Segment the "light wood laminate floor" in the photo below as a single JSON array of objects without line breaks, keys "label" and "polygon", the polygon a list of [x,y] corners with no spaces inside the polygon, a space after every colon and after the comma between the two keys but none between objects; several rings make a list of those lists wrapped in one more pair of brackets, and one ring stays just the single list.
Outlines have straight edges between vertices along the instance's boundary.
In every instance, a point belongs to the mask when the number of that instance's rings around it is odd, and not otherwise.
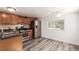
[{"label": "light wood laminate floor", "polygon": [[79,51],[79,46],[74,45],[62,42],[49,39],[43,38],[37,38],[39,39],[30,40],[32,41],[27,41],[23,43],[24,46],[23,47],[24,51]]},{"label": "light wood laminate floor", "polygon": [[12,37],[1,40],[0,41],[0,51],[22,51],[22,45],[23,47],[22,42],[22,36],[15,36],[17,37]]}]

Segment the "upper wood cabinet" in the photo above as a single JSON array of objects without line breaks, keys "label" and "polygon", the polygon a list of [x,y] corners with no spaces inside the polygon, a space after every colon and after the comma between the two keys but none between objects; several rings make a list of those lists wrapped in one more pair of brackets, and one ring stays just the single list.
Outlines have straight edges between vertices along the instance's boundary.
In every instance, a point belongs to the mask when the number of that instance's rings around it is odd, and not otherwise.
[{"label": "upper wood cabinet", "polygon": [[31,22],[31,18],[28,17],[26,20],[27,20],[27,24],[29,24],[30,26]]},{"label": "upper wood cabinet", "polygon": [[32,20],[34,19],[30,17],[28,17],[26,18],[17,16],[17,15],[6,13],[0,12],[0,25],[14,25],[21,24],[26,25],[26,24],[30,25]]},{"label": "upper wood cabinet", "polygon": [[21,24],[27,25],[26,24],[30,25],[32,20],[33,20],[33,19],[29,17],[27,18],[22,18],[21,20]]},{"label": "upper wood cabinet", "polygon": [[25,25],[28,24],[29,24],[28,19],[26,18],[21,18],[21,24]]},{"label": "upper wood cabinet", "polygon": [[6,13],[2,13],[1,11],[0,16],[0,25],[15,25],[21,22],[21,18],[19,16],[11,14]]},{"label": "upper wood cabinet", "polygon": [[5,23],[5,25],[10,24],[11,24],[11,15],[7,13],[0,13],[0,17],[1,21],[0,19],[1,23],[0,24],[4,25]]},{"label": "upper wood cabinet", "polygon": [[12,25],[14,25],[18,24],[18,21],[17,23],[18,19],[17,17],[19,16],[13,15],[12,16],[12,23],[11,21]]},{"label": "upper wood cabinet", "polygon": [[19,23],[24,25],[26,23],[25,18],[21,18],[21,23]]},{"label": "upper wood cabinet", "polygon": [[1,13],[0,14],[0,24],[2,24]]},{"label": "upper wood cabinet", "polygon": [[20,24],[24,25],[28,24],[29,26],[30,22],[31,24],[30,19],[21,17],[14,15],[12,15],[12,24]]}]

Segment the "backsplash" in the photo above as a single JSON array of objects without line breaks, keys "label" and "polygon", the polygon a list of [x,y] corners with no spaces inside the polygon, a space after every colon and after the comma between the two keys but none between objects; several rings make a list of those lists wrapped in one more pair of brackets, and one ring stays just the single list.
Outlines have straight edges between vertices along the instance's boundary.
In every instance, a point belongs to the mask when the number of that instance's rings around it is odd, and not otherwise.
[{"label": "backsplash", "polygon": [[16,25],[0,25],[0,29],[8,29],[10,27],[12,29],[16,29]]},{"label": "backsplash", "polygon": [[[6,29],[11,28],[12,29],[16,29],[16,27],[19,27],[24,26],[22,25],[0,25],[0,29]],[[25,26],[23,27],[29,28],[29,25],[24,25]]]}]

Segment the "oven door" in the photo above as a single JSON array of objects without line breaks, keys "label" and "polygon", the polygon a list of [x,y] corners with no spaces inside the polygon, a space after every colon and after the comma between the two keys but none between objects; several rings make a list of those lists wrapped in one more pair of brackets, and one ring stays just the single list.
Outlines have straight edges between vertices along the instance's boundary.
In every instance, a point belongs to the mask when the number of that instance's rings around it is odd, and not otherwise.
[{"label": "oven door", "polygon": [[29,40],[29,36],[28,31],[23,31],[25,32],[22,32],[23,41],[25,41]]}]

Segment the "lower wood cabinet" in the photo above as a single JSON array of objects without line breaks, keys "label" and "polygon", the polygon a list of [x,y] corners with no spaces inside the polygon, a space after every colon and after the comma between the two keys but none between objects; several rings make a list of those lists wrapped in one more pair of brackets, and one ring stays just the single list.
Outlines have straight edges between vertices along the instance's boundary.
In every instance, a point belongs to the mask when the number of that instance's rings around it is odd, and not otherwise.
[{"label": "lower wood cabinet", "polygon": [[31,40],[33,39],[32,36],[33,36],[32,29],[30,29],[28,33],[30,41]]}]

